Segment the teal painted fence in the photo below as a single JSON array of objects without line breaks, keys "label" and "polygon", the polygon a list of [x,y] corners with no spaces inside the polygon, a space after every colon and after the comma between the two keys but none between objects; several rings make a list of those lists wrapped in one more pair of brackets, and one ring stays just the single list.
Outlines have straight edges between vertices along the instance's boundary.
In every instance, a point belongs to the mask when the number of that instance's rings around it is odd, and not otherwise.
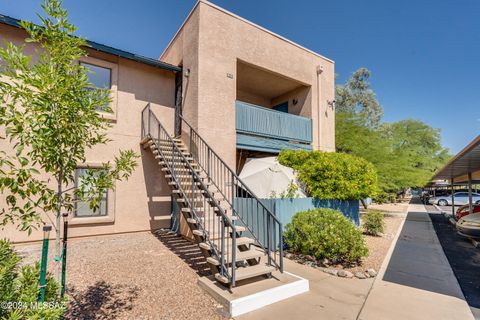
[{"label": "teal painted fence", "polygon": [[236,101],[236,126],[237,132],[278,139],[300,142],[310,144],[312,140],[312,123],[311,119],[266,108],[239,101]]},{"label": "teal painted fence", "polygon": [[[359,216],[359,200],[353,200],[346,201],[340,200],[320,200],[312,198],[302,198],[282,199],[276,198],[274,199],[261,199],[262,203],[271,211],[272,211],[284,226],[289,223],[297,212],[318,208],[329,208],[339,210],[358,227],[360,223]],[[242,212],[254,212],[254,202],[248,198],[236,198],[234,203],[237,213],[244,219],[255,219],[255,217],[246,217],[242,216]],[[253,230],[256,234],[260,234],[260,242],[266,241],[265,235],[261,234],[261,230],[264,230],[265,221],[258,220],[256,224],[259,230]],[[275,235],[275,240],[278,240],[278,235]]]}]

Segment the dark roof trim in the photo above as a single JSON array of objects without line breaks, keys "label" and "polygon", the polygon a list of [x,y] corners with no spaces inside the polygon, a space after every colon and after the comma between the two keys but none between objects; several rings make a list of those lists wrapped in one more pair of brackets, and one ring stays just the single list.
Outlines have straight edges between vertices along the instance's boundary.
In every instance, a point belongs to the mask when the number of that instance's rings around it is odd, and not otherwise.
[{"label": "dark roof trim", "polygon": [[467,174],[470,172],[475,172],[480,170],[480,134],[454,157],[441,169],[433,176],[432,180],[441,179],[449,179],[454,178],[454,179]]},{"label": "dark roof trim", "polygon": [[[161,61],[146,57],[138,55],[119,49],[118,49],[91,41],[87,40],[88,47],[102,52],[114,55],[131,60],[142,63],[159,68],[170,71],[178,72],[182,70],[182,68],[177,66],[166,63]],[[0,14],[0,23],[8,25],[19,28],[22,28],[20,24],[20,20],[7,16]]]}]

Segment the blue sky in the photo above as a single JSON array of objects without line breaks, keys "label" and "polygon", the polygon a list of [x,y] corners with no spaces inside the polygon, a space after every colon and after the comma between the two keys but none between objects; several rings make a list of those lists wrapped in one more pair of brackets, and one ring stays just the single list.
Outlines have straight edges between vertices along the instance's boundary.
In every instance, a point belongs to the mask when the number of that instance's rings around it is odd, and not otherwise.
[{"label": "blue sky", "polygon": [[[336,61],[337,82],[344,82],[352,72],[360,67],[366,67],[372,71],[372,85],[385,111],[384,121],[395,121],[407,118],[419,119],[442,130],[443,144],[456,153],[480,133],[480,0],[412,0],[396,1],[374,0],[297,1],[285,0],[212,0],[217,4],[235,13]],[[69,10],[71,19],[79,28],[78,34],[92,40],[157,59],[194,5],[195,0],[81,0],[64,0],[64,5]],[[33,14],[40,9],[40,0],[1,0],[0,13],[23,19],[38,21]]]}]

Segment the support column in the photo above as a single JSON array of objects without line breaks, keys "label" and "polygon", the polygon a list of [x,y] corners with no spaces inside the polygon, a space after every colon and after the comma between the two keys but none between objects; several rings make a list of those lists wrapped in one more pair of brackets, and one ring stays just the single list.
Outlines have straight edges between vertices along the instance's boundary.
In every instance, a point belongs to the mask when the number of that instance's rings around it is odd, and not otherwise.
[{"label": "support column", "polygon": [[469,214],[471,214],[473,213],[472,188],[472,174],[470,171],[468,174],[468,188],[469,206]]},{"label": "support column", "polygon": [[451,200],[452,212],[452,216],[455,220],[455,209],[454,204],[455,206],[454,199],[454,179],[452,176],[451,181]]}]

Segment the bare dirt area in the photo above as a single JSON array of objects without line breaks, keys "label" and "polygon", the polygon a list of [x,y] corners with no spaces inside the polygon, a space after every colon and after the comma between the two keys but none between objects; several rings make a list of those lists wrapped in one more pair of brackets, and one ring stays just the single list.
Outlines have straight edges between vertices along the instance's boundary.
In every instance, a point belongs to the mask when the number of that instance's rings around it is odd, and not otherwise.
[{"label": "bare dirt area", "polygon": [[[224,312],[220,305],[216,302],[197,285],[198,276],[208,274],[204,258],[196,245],[166,231],[155,234],[141,233],[105,236],[83,239],[74,239],[69,242],[67,270],[67,294],[70,300],[68,313],[66,319],[146,319],[225,319]],[[40,244],[18,246],[17,248],[28,263],[38,260],[40,256]],[[50,246],[50,253],[54,248]]]}]

